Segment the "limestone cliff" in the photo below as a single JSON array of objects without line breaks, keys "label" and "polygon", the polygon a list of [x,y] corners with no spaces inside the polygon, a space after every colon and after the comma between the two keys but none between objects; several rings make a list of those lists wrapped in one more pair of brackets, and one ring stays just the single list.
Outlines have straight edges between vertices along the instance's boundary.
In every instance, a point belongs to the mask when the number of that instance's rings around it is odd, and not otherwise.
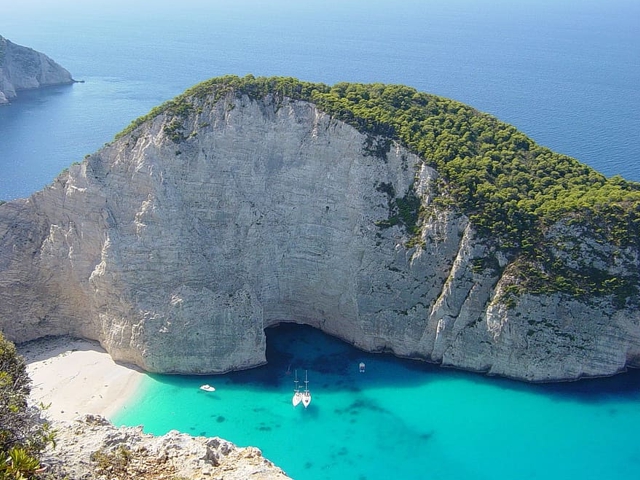
[{"label": "limestone cliff", "polygon": [[0,35],[0,105],[8,103],[17,96],[17,91],[53,85],[74,83],[70,73],[47,56],[32,49],[15,44]]},{"label": "limestone cliff", "polygon": [[[519,289],[518,258],[478,232],[469,216],[445,201],[440,173],[399,143],[363,132],[321,110],[316,104],[275,93],[255,95],[232,89],[216,89],[204,95],[188,95],[168,108],[158,109],[110,144],[71,168],[40,193],[0,206],[0,327],[8,338],[18,343],[47,335],[74,335],[98,340],[115,359],[136,364],[150,372],[219,373],[265,363],[265,328],[285,321],[311,325],[367,351],[384,351],[455,367],[532,381],[551,381],[612,374],[640,363],[640,314],[632,302],[616,303],[611,295],[594,298],[576,297],[563,292],[533,293]],[[638,272],[638,250],[634,247],[621,248],[595,241],[576,226],[559,219],[543,234],[557,244],[556,255],[602,269],[634,279]],[[413,197],[422,215],[413,230],[397,219]]]}]

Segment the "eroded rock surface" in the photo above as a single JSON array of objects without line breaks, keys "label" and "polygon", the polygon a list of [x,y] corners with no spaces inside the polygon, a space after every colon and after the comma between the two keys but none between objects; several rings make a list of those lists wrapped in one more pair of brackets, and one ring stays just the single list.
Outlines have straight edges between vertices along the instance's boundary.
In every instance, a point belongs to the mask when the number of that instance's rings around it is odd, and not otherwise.
[{"label": "eroded rock surface", "polygon": [[249,478],[259,480],[285,480],[289,478],[282,470],[263,457],[259,449],[254,447],[240,448],[229,442],[219,438],[195,437],[173,430],[162,436],[155,436],[143,433],[141,427],[115,427],[102,417],[94,415],[84,415],[72,421],[56,422],[52,425],[57,430],[55,448],[46,451],[42,463],[48,467],[46,472],[61,478],[71,478],[77,480],[128,479],[171,479],[176,478],[223,480],[245,480]]},{"label": "eroded rock surface", "polygon": [[[372,149],[379,140],[325,114],[311,103],[270,96],[258,100],[234,93],[194,99],[186,114],[163,112],[70,169],[49,187],[31,197],[0,206],[0,327],[12,341],[21,342],[47,335],[73,335],[98,340],[115,359],[136,364],[150,372],[219,373],[265,363],[265,328],[280,322],[309,324],[367,351],[385,351],[455,367],[533,381],[547,381],[613,374],[640,362],[640,313],[634,308],[614,308],[611,298],[580,300],[564,295],[523,295],[507,304],[503,294],[514,281],[509,274],[509,260],[476,235],[466,216],[433,203],[436,172],[398,144]],[[638,252],[630,248],[607,257],[608,246],[595,244],[578,232],[572,232],[583,262],[601,261],[603,270],[638,271]],[[392,203],[414,195],[428,214],[422,219],[417,236],[393,219]],[[572,236],[571,228],[560,224],[547,235]],[[498,267],[477,269],[478,261],[491,257]]]}]

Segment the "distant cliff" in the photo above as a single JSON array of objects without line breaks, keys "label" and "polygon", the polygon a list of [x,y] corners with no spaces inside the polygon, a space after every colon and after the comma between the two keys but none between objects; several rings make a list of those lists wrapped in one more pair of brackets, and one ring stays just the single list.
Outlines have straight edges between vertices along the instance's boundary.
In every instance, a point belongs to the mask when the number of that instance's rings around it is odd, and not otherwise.
[{"label": "distant cliff", "polygon": [[400,86],[339,84],[333,87],[292,80],[225,77],[204,83],[131,124],[115,141],[62,174],[52,185],[26,199],[0,204],[0,327],[8,338],[20,342],[47,335],[69,334],[98,340],[113,357],[155,372],[208,373],[247,368],[265,363],[265,328],[284,321],[311,325],[367,351],[387,352],[460,368],[531,381],[552,381],[613,374],[640,363],[639,257],[639,186],[619,179],[608,180],[580,163],[542,148],[516,130],[466,106]]},{"label": "distant cliff", "polygon": [[0,35],[0,104],[5,104],[17,96],[17,91],[52,85],[73,83],[73,80],[70,73],[47,56],[32,49],[15,44]]}]

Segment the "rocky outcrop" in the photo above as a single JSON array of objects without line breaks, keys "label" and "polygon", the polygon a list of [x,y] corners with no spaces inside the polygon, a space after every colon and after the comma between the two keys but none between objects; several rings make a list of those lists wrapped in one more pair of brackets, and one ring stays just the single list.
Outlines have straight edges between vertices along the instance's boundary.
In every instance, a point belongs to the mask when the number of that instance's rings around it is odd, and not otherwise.
[{"label": "rocky outcrop", "polygon": [[8,103],[17,96],[17,91],[53,85],[74,83],[70,73],[47,56],[32,49],[15,44],[0,35],[0,104]]},{"label": "rocky outcrop", "polygon": [[142,433],[142,427],[115,427],[102,417],[93,415],[84,415],[70,422],[55,422],[52,427],[56,430],[56,446],[45,452],[42,462],[45,466],[45,473],[57,478],[72,478],[78,480],[123,479],[168,479],[173,478],[243,480],[250,478],[260,480],[285,480],[289,478],[282,470],[263,457],[259,449],[253,447],[239,448],[229,442],[219,438],[195,437],[172,430],[162,437]]},{"label": "rocky outcrop", "polygon": [[[18,343],[47,335],[73,335],[98,340],[116,360],[134,363],[151,372],[220,373],[265,363],[265,328],[285,321],[311,325],[367,351],[384,351],[454,367],[532,381],[552,381],[613,374],[640,363],[640,314],[636,308],[615,306],[612,298],[579,299],[563,294],[511,294],[518,280],[509,269],[513,261],[476,233],[467,216],[439,201],[434,184],[439,174],[402,146],[367,134],[329,116],[312,103],[269,94],[257,99],[234,91],[189,98],[188,108],[163,111],[61,175],[51,186],[29,198],[0,205],[0,327],[8,338]],[[638,252],[632,248],[612,250],[560,222],[545,234],[573,238],[572,252],[583,251],[582,262],[600,261],[603,270],[638,272]],[[416,234],[393,219],[395,207],[417,197],[423,214]]]}]

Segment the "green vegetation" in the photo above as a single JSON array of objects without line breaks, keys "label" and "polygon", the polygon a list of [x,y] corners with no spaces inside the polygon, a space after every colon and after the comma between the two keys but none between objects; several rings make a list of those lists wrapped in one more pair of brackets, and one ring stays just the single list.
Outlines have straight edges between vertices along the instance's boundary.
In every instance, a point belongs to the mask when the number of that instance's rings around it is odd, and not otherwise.
[{"label": "green vegetation", "polygon": [[[286,97],[315,103],[320,109],[369,135],[363,152],[384,159],[392,140],[399,141],[439,172],[437,206],[447,206],[467,215],[478,233],[515,260],[520,269],[514,272],[522,291],[539,292],[561,291],[574,295],[615,295],[621,302],[633,292],[637,278],[610,278],[594,271],[574,270],[558,263],[544,234],[554,222],[564,218],[567,224],[582,227],[584,232],[598,241],[620,247],[640,247],[640,184],[615,177],[608,179],[591,168],[573,159],[537,145],[514,127],[458,102],[428,94],[400,85],[338,83],[333,86],[280,77],[257,78],[250,75],[245,77],[229,76],[211,79],[188,90],[180,96],[154,109],[146,116],[135,121],[117,137],[125,135],[147,120],[165,112],[179,120],[172,135],[182,142],[180,128],[185,117],[196,108],[193,103],[207,101],[215,103],[225,94],[246,95],[256,100],[271,94],[276,104]],[[421,217],[430,213],[419,208],[412,191],[403,198],[395,198],[395,191],[389,200],[390,212],[389,225],[402,223],[409,233],[415,233]]]},{"label": "green vegetation", "polygon": [[38,458],[40,454],[46,446],[54,441],[54,434],[49,428],[48,424],[43,422],[38,409],[27,404],[31,381],[28,376],[23,358],[18,355],[14,345],[8,342],[0,332],[0,480],[34,478],[40,466]]},{"label": "green vegetation", "polygon": [[183,132],[182,122],[174,118],[170,124],[164,126],[163,130],[169,137],[174,143],[180,143],[185,140]]},{"label": "green vegetation", "polygon": [[[190,96],[185,93],[154,108],[147,114],[136,119],[120,133],[116,134],[115,140],[130,133],[144,123],[163,113],[166,113],[174,117],[172,124],[168,128],[172,131],[168,132],[175,143],[178,143],[184,139],[181,132],[183,120],[195,109],[190,101]],[[176,134],[176,139],[172,138]]]},{"label": "green vegetation", "polygon": [[407,192],[404,197],[396,197],[395,190],[391,183],[379,183],[375,189],[387,195],[389,211],[389,215],[388,219],[377,223],[380,228],[388,228],[397,225],[401,225],[407,234],[414,237],[420,232],[417,223],[419,215],[421,204],[420,200],[412,188]]},{"label": "green vegetation", "polygon": [[90,460],[96,464],[96,470],[99,472],[108,472],[110,476],[120,478],[126,478],[129,472],[127,470],[132,458],[132,452],[126,447],[122,445],[119,448],[112,452],[101,450],[93,452],[90,456]]}]

